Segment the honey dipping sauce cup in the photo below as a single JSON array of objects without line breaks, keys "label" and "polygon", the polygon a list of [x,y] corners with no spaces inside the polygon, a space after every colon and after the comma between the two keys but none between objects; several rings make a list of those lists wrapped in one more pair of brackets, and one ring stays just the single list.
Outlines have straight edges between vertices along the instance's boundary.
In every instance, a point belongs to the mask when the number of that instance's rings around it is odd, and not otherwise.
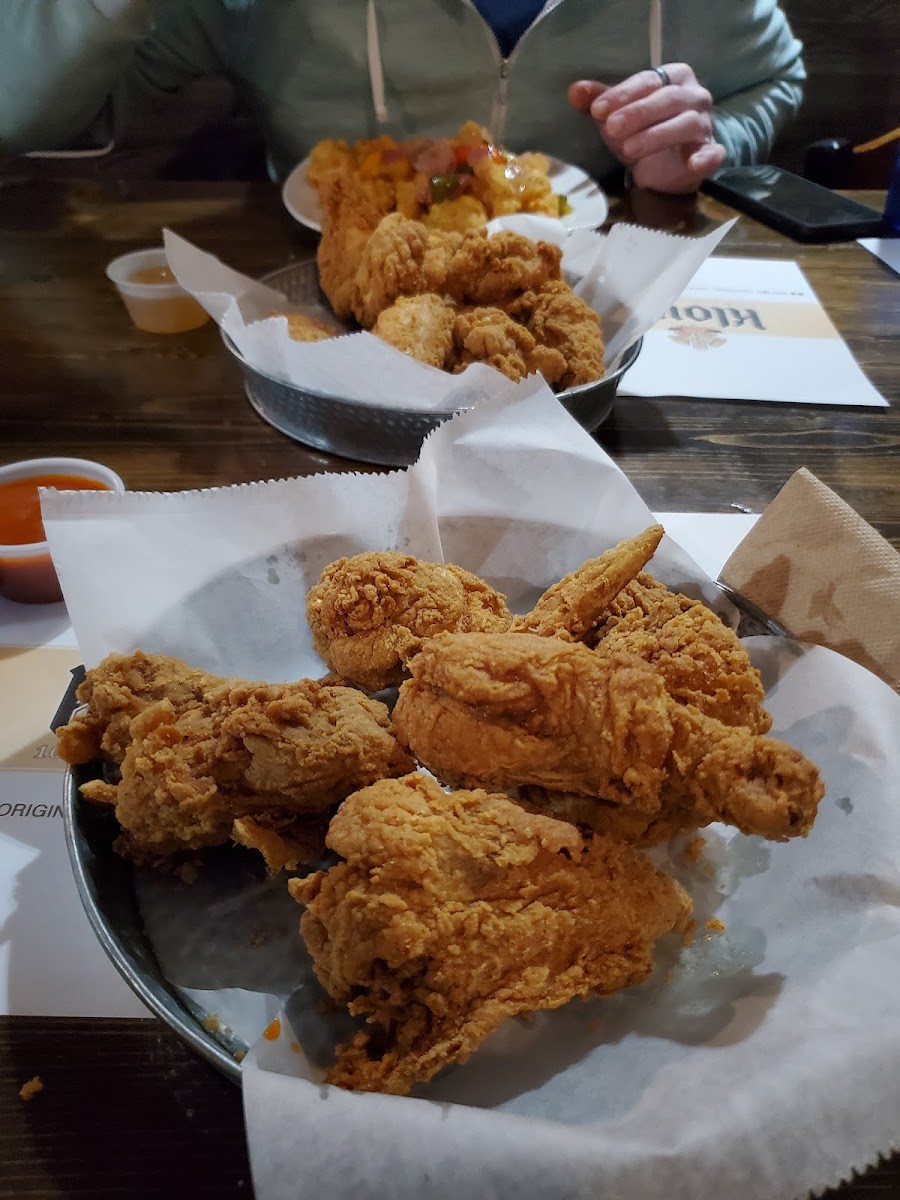
[{"label": "honey dipping sauce cup", "polygon": [[38,490],[40,486],[56,487],[62,490],[103,490],[125,492],[125,484],[115,472],[99,463],[75,458],[60,457],[28,460],[0,467],[0,596],[21,603],[51,603],[63,598],[41,522]]},{"label": "honey dipping sauce cup", "polygon": [[111,260],[106,269],[107,276],[115,285],[134,325],[142,331],[153,333],[178,333],[198,328],[209,320],[209,316],[196,300],[182,289],[169,269],[164,248],[155,248],[130,253]]}]

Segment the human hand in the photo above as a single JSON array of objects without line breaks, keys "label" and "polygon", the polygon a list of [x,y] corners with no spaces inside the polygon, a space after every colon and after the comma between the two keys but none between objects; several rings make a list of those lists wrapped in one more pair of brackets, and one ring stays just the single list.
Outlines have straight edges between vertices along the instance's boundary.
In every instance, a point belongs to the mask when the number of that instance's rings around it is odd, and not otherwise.
[{"label": "human hand", "polygon": [[667,84],[654,69],[644,70],[611,87],[595,81],[577,81],[568,90],[569,101],[576,109],[591,114],[609,148],[630,170],[635,183],[641,187],[676,194],[696,191],[703,179],[717,170],[725,161],[726,149],[715,141],[710,114],[712,98],[708,90],[701,87],[690,65],[680,63],[667,65],[664,69],[671,82]]}]

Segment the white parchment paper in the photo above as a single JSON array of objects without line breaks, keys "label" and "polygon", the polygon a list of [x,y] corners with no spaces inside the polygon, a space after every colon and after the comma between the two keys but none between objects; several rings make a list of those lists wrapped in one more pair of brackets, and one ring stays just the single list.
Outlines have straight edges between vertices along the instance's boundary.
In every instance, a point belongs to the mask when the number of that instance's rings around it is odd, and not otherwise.
[{"label": "white parchment paper", "polygon": [[[835,1182],[894,1146],[900,1098],[898,992],[900,985],[900,700],[883,683],[837,654],[773,639],[752,640],[779,734],[819,763],[829,789],[808,839],[776,846],[714,827],[698,863],[670,863],[691,890],[701,924],[697,939],[676,961],[673,946],[663,947],[656,976],[637,990],[503,1026],[465,1065],[453,1068],[411,1098],[354,1095],[320,1085],[320,1069],[347,1023],[326,1021],[296,926],[299,914],[278,880],[265,886],[250,876],[236,891],[229,873],[206,872],[199,891],[146,875],[137,880],[145,921],[166,973],[200,1005],[249,1039],[286,999],[281,1038],[257,1043],[244,1067],[244,1094],[258,1200],[331,1194],[338,1200],[418,1200],[606,1197],[632,1200],[794,1197]],[[415,467],[386,475],[331,475],[183,494],[44,493],[44,524],[87,665],[111,651],[136,648],[182,655],[206,669],[277,681],[325,671],[310,645],[303,614],[305,591],[328,560],[360,549],[396,548],[465,565],[508,593],[513,609],[523,610],[544,585],[653,519],[625,477],[539,381],[530,380],[446,423],[429,438]],[[655,574],[695,594],[709,593],[709,581],[668,538],[651,564]],[[726,922],[722,936],[702,927],[712,915]]]},{"label": "white parchment paper", "polygon": [[[898,1144],[900,1032],[896,999],[900,973],[900,698],[867,671],[827,650],[762,637],[748,640],[766,683],[776,732],[819,762],[829,789],[808,839],[776,846],[717,827],[705,831],[709,846],[694,867],[674,866],[694,896],[701,929],[667,982],[661,976],[608,1000],[578,1002],[525,1023],[508,1022],[463,1066],[451,1068],[412,1099],[356,1094],[321,1085],[319,1071],[290,1042],[319,1051],[308,1030],[284,1023],[278,1041],[259,1040],[244,1064],[245,1107],[258,1200],[330,1195],[340,1200],[493,1200],[603,1198],[607,1200],[789,1200],[838,1182]],[[703,920],[713,913],[726,924],[722,935],[703,930]]]},{"label": "white parchment paper", "polygon": [[[284,317],[270,315],[295,308],[280,292],[238,273],[168,229],[163,231],[168,261],[181,286],[191,293],[230,337],[246,361],[268,375],[319,392],[385,406],[425,411],[454,410],[461,406],[461,394],[478,400],[499,394],[503,377],[485,364],[475,364],[457,377],[409,357],[371,334],[360,331],[310,345],[291,340]],[[567,231],[561,223],[545,216],[521,215],[495,219],[488,230],[512,229],[535,240],[544,240],[563,247],[563,269],[577,284],[575,290],[602,316],[608,370],[613,368],[624,351],[654,325],[735,222],[726,223],[702,238],[684,238],[626,225],[615,225],[607,235],[587,230]],[[313,315],[328,316],[317,309]]]},{"label": "white parchment paper", "polygon": [[[329,561],[365,549],[403,549],[429,560],[455,562],[489,579],[523,612],[547,584],[619,540],[653,524],[652,514],[620,469],[564,409],[539,376],[515,385],[504,379],[498,397],[442,425],[428,438],[414,467],[385,474],[329,474],[186,493],[43,492],[42,508],[47,536],[86,666],[94,666],[109,652],[136,649],[180,655],[207,671],[277,681],[324,674],[327,668],[314,653],[305,618],[305,594]],[[652,567],[666,581],[718,600],[700,568],[670,539],[664,539]]]}]

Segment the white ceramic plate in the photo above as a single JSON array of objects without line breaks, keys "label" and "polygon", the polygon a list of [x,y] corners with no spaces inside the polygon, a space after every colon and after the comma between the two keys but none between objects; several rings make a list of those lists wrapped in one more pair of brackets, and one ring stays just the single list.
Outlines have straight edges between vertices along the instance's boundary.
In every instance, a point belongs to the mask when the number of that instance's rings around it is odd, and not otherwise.
[{"label": "white ceramic plate", "polygon": [[[549,156],[549,173],[554,193],[565,196],[573,210],[561,219],[567,228],[594,228],[603,225],[608,213],[608,204],[605,194],[595,181],[578,167]],[[317,232],[321,230],[321,215],[316,191],[307,180],[308,157],[297,165],[287,178],[282,189],[283,203],[293,218],[306,227]]]}]

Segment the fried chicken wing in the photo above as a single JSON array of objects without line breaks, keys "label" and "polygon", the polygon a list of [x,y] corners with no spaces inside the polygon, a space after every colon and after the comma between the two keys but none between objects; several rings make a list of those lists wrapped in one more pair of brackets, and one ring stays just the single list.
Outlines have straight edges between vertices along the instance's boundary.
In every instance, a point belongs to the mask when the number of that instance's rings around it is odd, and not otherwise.
[{"label": "fried chicken wing", "polygon": [[425,293],[417,296],[402,296],[389,307],[380,312],[373,328],[374,334],[408,355],[437,368],[444,368],[453,348],[453,328],[456,317],[454,309],[435,293]]},{"label": "fried chicken wing", "polygon": [[760,734],[771,728],[771,718],[763,707],[764,693],[760,677],[736,634],[703,603],[673,592],[642,571],[663,536],[662,527],[657,525],[586,563],[547,590],[529,614],[514,618],[512,630],[584,642],[605,654],[628,653],[641,658],[660,672],[672,697],[730,725],[743,725]]},{"label": "fried chicken wing", "polygon": [[404,660],[419,649],[423,640],[443,631],[489,631],[506,629],[511,619],[504,598],[476,576],[452,564],[429,563],[399,552],[369,552],[338,560],[326,567],[317,583],[310,590],[307,601],[307,617],[317,652],[335,673],[372,691],[395,685],[405,677]]},{"label": "fried chicken wing", "polygon": [[566,369],[560,380],[560,386],[564,389],[599,380],[604,374],[604,345],[600,317],[586,302],[576,295],[563,279],[551,279],[533,296],[526,326],[538,343],[561,354],[566,361]]},{"label": "fried chicken wing", "polygon": [[354,689],[325,686],[306,680],[295,684],[267,685],[229,681],[206,692],[202,702],[178,709],[166,698],[146,706],[132,721],[118,785],[86,783],[81,790],[86,798],[113,804],[123,832],[116,849],[136,862],[156,862],[174,854],[229,842],[234,822],[244,817],[276,830],[299,815],[324,812],[351,792],[382,777],[402,774],[413,765],[391,732],[387,708]]},{"label": "fried chicken wing", "polygon": [[763,706],[764,692],[759,672],[754,668],[737,635],[713,612],[699,601],[671,591],[647,573],[641,573],[610,602],[606,617],[585,640],[603,654],[635,653],[661,673],[670,696],[682,703],[694,705],[702,712],[733,726],[744,726],[759,734],[771,729],[772,719]]},{"label": "fried chicken wing", "polygon": [[606,615],[613,600],[651,559],[664,535],[662,525],[653,525],[635,537],[624,540],[599,557],[588,561],[545,591],[531,612],[514,619],[512,627],[515,632],[526,632],[572,641],[582,640],[586,635],[593,632]]},{"label": "fried chicken wing", "polygon": [[540,346],[524,326],[519,324],[500,309],[489,307],[477,307],[462,311],[456,317],[452,328],[453,354],[452,369],[458,373],[474,362],[484,362],[516,382],[535,372],[542,374],[550,386],[558,382],[566,368],[565,360],[559,352]]},{"label": "fried chicken wing", "polygon": [[306,906],[300,926],[319,978],[331,997],[367,1019],[367,1028],[339,1050],[327,1082],[352,1089],[404,1094],[448,1064],[464,1060],[509,1015],[559,1007],[575,996],[605,995],[644,980],[651,972],[653,944],[665,933],[684,928],[692,906],[684,890],[631,849],[599,835],[586,842],[571,825],[527,813],[504,796],[475,791],[447,794],[422,774],[367,787],[346,800],[330,825],[327,844],[346,861],[329,870],[289,883],[292,896]]},{"label": "fried chicken wing", "polygon": [[800,753],[779,741],[751,734],[747,728],[727,726],[669,697],[660,673],[632,655],[604,656],[581,645],[520,633],[495,634],[443,634],[427,642],[408,665],[413,678],[402,686],[393,717],[395,731],[419,762],[443,779],[502,788],[531,785],[596,797],[655,816],[660,813],[664,796],[696,811],[698,824],[721,819],[746,832],[778,840],[807,833],[824,790],[817,769]]}]

